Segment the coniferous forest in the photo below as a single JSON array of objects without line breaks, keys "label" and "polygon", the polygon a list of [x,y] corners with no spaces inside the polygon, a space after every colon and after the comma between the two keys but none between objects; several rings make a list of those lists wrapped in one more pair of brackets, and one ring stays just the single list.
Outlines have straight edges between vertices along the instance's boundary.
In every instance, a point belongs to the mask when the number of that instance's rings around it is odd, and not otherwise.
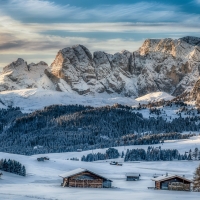
[{"label": "coniferous forest", "polygon": [[0,170],[5,171],[7,172],[16,174],[22,176],[26,176],[26,170],[25,166],[24,166],[19,162],[14,160],[8,159],[9,160],[3,159],[5,160],[1,159],[0,162]]},{"label": "coniferous forest", "polygon": [[117,149],[113,148],[109,148],[108,151],[107,149],[105,154],[97,152],[99,153],[95,154],[91,153],[86,156],[82,156],[81,161],[90,162],[99,160],[114,159],[119,157],[120,155]]},{"label": "coniferous forest", "polygon": [[157,117],[153,116],[148,118],[144,118],[143,115],[131,107],[118,105],[96,108],[88,106],[74,105],[65,106],[59,105],[53,105],[29,114],[22,114],[19,108],[11,108],[7,110],[1,109],[0,114],[1,123],[0,126],[0,151],[5,152],[29,155],[41,153],[50,153],[75,151],[78,149],[87,150],[99,148],[105,148],[126,145],[149,145],[162,143],[166,140],[181,139],[186,139],[192,136],[192,134],[180,134],[184,131],[200,131],[200,125],[198,122],[198,117],[190,117],[182,118],[181,115],[169,122],[158,115]]},{"label": "coniferous forest", "polygon": [[[196,147],[194,151],[190,150],[189,151],[184,153],[185,154],[180,154],[178,150],[176,149],[162,149],[161,146],[155,148],[151,146],[149,146],[147,150],[140,148],[142,149],[127,149],[125,156],[123,151],[122,150],[121,157],[122,158],[124,158],[124,162],[135,161],[163,161],[182,160],[200,160],[200,151]],[[91,153],[85,156],[85,155],[82,156],[81,161],[87,162],[91,162],[100,160],[115,159],[120,157],[120,154],[117,149],[113,148],[109,148],[106,152],[107,153],[103,153],[97,152],[99,153]]]}]

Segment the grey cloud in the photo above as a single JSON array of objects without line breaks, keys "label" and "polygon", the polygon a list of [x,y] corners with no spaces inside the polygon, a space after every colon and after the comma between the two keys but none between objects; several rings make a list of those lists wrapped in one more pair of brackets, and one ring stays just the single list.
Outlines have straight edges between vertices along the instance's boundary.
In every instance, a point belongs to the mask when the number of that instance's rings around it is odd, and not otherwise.
[{"label": "grey cloud", "polygon": [[26,45],[26,42],[18,40],[19,41],[8,42],[0,44],[0,51],[3,50],[15,49],[20,48],[24,48],[22,47]]},{"label": "grey cloud", "polygon": [[35,41],[19,40],[15,40],[15,41],[3,43],[4,44],[0,44],[0,51],[12,50],[16,50],[18,49],[22,50],[37,51],[52,50],[61,48],[63,45],[61,43],[52,41]]}]

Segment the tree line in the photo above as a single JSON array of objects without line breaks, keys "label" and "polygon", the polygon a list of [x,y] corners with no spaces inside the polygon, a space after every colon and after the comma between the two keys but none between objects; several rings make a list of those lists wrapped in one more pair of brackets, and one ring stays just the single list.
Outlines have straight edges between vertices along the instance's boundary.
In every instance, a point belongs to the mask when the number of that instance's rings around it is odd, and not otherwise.
[{"label": "tree line", "polygon": [[190,151],[183,153],[185,154],[180,154],[178,150],[176,149],[162,149],[161,146],[156,148],[151,146],[149,146],[146,152],[144,149],[135,149],[129,150],[129,148],[126,152],[124,160],[125,162],[132,161],[163,161],[182,160],[200,160],[200,154],[198,148],[195,148],[194,152],[193,153],[191,149]]},{"label": "tree line", "polygon": [[91,153],[86,156],[82,156],[81,161],[90,162],[101,160],[112,159],[118,158],[120,154],[119,153],[117,149],[113,148],[108,148],[110,149],[106,150],[106,153],[99,153],[99,152],[94,154],[92,153]]},{"label": "tree line", "polygon": [[22,176],[26,176],[26,169],[24,165],[23,165],[19,162],[14,160],[8,159],[9,160],[3,159],[1,159],[0,162],[0,170],[5,171],[7,172],[16,174]]},{"label": "tree line", "polygon": [[[182,160],[200,160],[200,152],[198,148],[197,149],[196,147],[194,151],[190,150],[181,155],[177,149],[162,149],[161,146],[157,147],[148,146],[147,150],[140,148],[142,149],[131,149],[130,151],[128,148],[125,154],[122,150],[121,157],[122,158],[124,158],[124,162],[135,161],[163,161]],[[107,153],[99,153],[101,152],[95,153],[89,153],[89,154],[85,156],[85,155],[82,156],[81,161],[90,162],[101,160],[114,159],[119,158],[120,154],[118,150],[114,148],[110,148],[105,152]]]}]

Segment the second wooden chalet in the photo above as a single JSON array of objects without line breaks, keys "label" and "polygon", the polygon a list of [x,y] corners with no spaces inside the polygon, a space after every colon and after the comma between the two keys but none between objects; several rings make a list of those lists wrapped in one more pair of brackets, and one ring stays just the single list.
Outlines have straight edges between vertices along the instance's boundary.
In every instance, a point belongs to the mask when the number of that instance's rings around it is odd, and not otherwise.
[{"label": "second wooden chalet", "polygon": [[155,180],[155,189],[162,190],[173,190],[186,191],[190,191],[192,181],[188,179],[185,178],[185,176],[173,175],[165,174],[167,175],[160,176],[152,179],[154,182]]},{"label": "second wooden chalet", "polygon": [[92,188],[111,188],[112,184],[112,181],[104,177],[86,169],[79,168],[72,171],[70,171],[59,176],[63,178],[63,182],[61,185],[64,187],[73,187]]}]

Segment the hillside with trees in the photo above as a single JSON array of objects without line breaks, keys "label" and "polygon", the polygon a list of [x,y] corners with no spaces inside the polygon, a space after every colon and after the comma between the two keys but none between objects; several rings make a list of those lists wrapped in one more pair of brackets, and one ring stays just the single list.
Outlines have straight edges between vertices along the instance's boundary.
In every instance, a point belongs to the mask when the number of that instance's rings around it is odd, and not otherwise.
[{"label": "hillside with trees", "polygon": [[0,151],[5,152],[29,155],[41,153],[54,153],[74,151],[78,149],[87,150],[99,148],[106,148],[125,145],[149,145],[162,143],[166,140],[181,139],[186,139],[194,135],[192,134],[180,134],[184,131],[200,131],[199,117],[187,117],[183,118],[181,115],[171,121],[167,121],[165,118],[158,116],[153,116],[145,119],[142,114],[131,107],[118,105],[95,108],[89,106],[73,105],[66,106],[58,105],[53,105],[29,114],[24,114],[18,113],[11,123],[9,114],[5,118],[5,112],[13,112],[13,108],[9,111],[1,110],[1,118],[4,117],[6,122],[2,125],[0,137]]}]

